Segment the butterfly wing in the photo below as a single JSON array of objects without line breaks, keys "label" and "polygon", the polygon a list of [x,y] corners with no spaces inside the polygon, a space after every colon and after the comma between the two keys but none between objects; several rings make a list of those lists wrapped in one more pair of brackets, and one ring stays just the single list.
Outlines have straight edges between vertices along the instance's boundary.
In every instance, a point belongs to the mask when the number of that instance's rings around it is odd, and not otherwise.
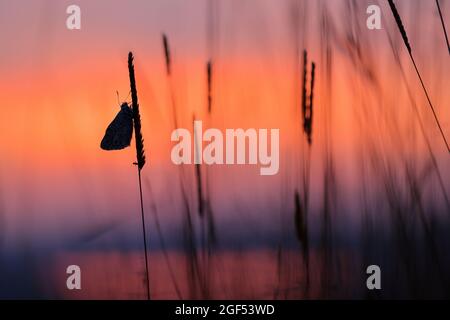
[{"label": "butterfly wing", "polygon": [[104,136],[101,142],[101,148],[105,150],[120,150],[130,146],[133,130],[133,117],[131,108],[125,103],[121,104],[121,109],[114,119],[107,128]]}]

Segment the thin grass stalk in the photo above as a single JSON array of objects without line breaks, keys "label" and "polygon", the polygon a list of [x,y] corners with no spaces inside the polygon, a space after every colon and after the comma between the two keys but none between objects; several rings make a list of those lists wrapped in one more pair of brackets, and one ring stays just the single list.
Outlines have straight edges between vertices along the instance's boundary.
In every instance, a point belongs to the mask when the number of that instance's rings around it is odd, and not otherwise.
[{"label": "thin grass stalk", "polygon": [[[195,168],[195,174],[197,190],[197,207],[201,225],[201,236],[200,234],[202,246],[204,250],[206,241],[205,238],[204,213],[204,202],[202,186],[201,166],[198,162],[199,157],[201,157],[200,151],[199,149],[197,133],[195,129],[195,125],[193,126],[194,134],[194,146]],[[193,118],[193,123],[195,124],[196,118],[194,113]],[[203,260],[206,260],[205,256]]]},{"label": "thin grass stalk", "polygon": [[406,31],[403,24],[400,16],[393,1],[394,0],[388,0],[389,5],[400,32],[405,45],[409,53],[411,54],[412,51],[411,48],[407,35]]},{"label": "thin grass stalk", "polygon": [[[197,184],[197,193],[198,207],[198,211],[200,218],[203,218],[204,214],[204,203],[202,187],[201,167],[198,161],[201,156],[200,147],[198,144],[198,140],[199,138],[196,131],[194,126],[193,131],[194,129],[194,145],[195,151],[194,149],[195,159],[195,173]],[[193,116],[193,123],[195,123],[196,119],[195,114]]]},{"label": "thin grass stalk", "polygon": [[450,203],[443,180],[441,172],[438,165],[436,157],[432,148],[430,140],[426,132],[425,127],[420,115],[417,105],[415,101],[409,85],[408,84],[406,75],[400,61],[399,56],[395,52],[392,38],[389,35],[389,39],[392,51],[394,52],[394,58],[396,59],[401,75],[406,87],[409,99],[410,99],[413,110],[419,124],[420,129],[423,137],[427,146],[428,151],[440,185],[442,193],[444,197],[449,214],[450,214]]},{"label": "thin grass stalk", "polygon": [[311,71],[311,80],[310,87],[309,106],[309,115],[308,121],[309,126],[308,128],[309,130],[308,141],[311,146],[312,138],[312,131],[313,111],[313,101],[314,93],[315,73],[315,64],[316,63],[312,62]]},{"label": "thin grass stalk", "polygon": [[[205,201],[203,183],[201,171],[201,164],[195,162],[195,173],[197,189],[198,212],[200,220],[200,235],[202,252],[203,268],[203,289],[205,298],[209,298],[210,290],[210,274],[209,261],[211,250],[211,244],[214,244],[215,240],[215,235],[212,216],[212,210],[208,202]],[[198,160],[201,155],[201,151],[196,131],[194,125],[194,137],[195,159]],[[194,113],[193,118],[193,122],[195,122],[196,118]]]},{"label": "thin grass stalk", "polygon": [[186,247],[187,254],[186,261],[187,265],[188,281],[188,286],[190,290],[190,299],[194,299],[197,298],[197,284],[203,282],[200,276],[199,267],[195,237],[195,228],[192,220],[188,198],[184,192],[182,192],[182,199],[186,214],[183,226],[184,239],[184,243]]},{"label": "thin grass stalk", "polygon": [[306,112],[304,116],[304,129],[307,136],[308,143],[307,154],[307,159],[303,158],[306,160],[306,164],[304,164],[304,194],[305,212],[309,211],[308,210],[309,202],[309,190],[310,178],[311,156],[312,133],[313,117],[313,109],[314,111],[313,102],[314,93],[315,75],[315,64],[316,63],[312,62],[311,67],[311,76],[309,101]]},{"label": "thin grass stalk", "polygon": [[[213,212],[210,201],[209,190],[208,167],[206,168],[205,177],[206,185],[205,192],[205,196],[204,201],[206,205],[206,212],[208,224],[208,240],[213,246],[216,242],[216,236],[214,222]],[[211,120],[213,103],[212,89],[213,73],[213,64],[210,59],[207,63],[207,93],[208,115],[208,120]],[[207,252],[210,252],[209,247]]]},{"label": "thin grass stalk", "polygon": [[303,53],[303,70],[302,89],[302,112],[303,122],[304,124],[305,112],[306,114],[307,95],[306,83],[307,79],[307,52],[306,49]]},{"label": "thin grass stalk", "polygon": [[300,201],[300,196],[297,190],[295,193],[295,222],[297,229],[297,235],[302,247],[303,253],[303,259],[306,269],[306,279],[305,294],[308,294],[310,280],[309,261],[308,227],[307,223],[307,219],[309,203],[310,165],[311,159],[311,145],[312,141],[311,137],[312,129],[313,103],[315,75],[315,63],[312,61],[311,68],[310,93],[308,97],[307,92],[306,84],[307,80],[307,67],[308,63],[307,58],[307,51],[304,49],[303,58],[303,68],[302,91],[302,109],[303,131],[307,138],[307,149],[305,152],[305,144],[302,139],[301,146],[304,154],[302,164],[303,195],[304,201]]},{"label": "thin grass stalk", "polygon": [[[190,204],[185,185],[185,173],[183,163],[179,167],[180,171],[179,174],[181,195],[186,214],[184,226],[186,248],[189,256],[188,269],[189,279],[188,283],[190,288],[192,297],[196,296],[197,288],[196,277],[200,285],[203,295],[205,291],[202,279],[201,279],[199,263],[198,264],[197,249],[195,235],[195,227],[192,220]],[[172,108],[174,129],[178,129],[177,111],[174,90],[173,80],[172,59],[168,37],[164,34],[162,34],[162,38],[166,69],[166,75],[168,79]]]},{"label": "thin grass stalk", "polygon": [[450,56],[450,45],[445,24],[441,10],[439,0],[436,0],[436,4],[438,9],[438,14],[439,12],[440,19],[442,26],[446,42],[449,54]]},{"label": "thin grass stalk", "polygon": [[313,99],[313,95],[315,75],[315,62],[312,63],[311,72],[310,94],[308,99],[306,86],[307,78],[307,53],[308,52],[304,51],[303,62],[303,69],[302,92],[302,107],[303,125],[304,133],[306,134],[309,146],[311,144],[312,140],[311,134],[312,132]]},{"label": "thin grass stalk", "polygon": [[[183,298],[182,294],[176,279],[174,270],[170,261],[162,231],[160,222],[159,221],[159,216],[155,201],[151,200],[151,206],[154,217],[155,225],[160,242],[161,247],[166,263],[168,270],[170,276],[175,290],[177,295],[178,299],[182,300]],[[143,179],[146,183],[150,199],[154,199],[153,198],[153,194],[151,186],[149,179]]]},{"label": "thin grass stalk", "polygon": [[327,7],[322,4],[321,27],[320,33],[321,43],[321,59],[323,62],[323,88],[327,93],[322,104],[324,110],[323,114],[324,128],[324,153],[323,157],[324,163],[323,185],[322,190],[323,197],[322,219],[320,235],[321,269],[321,291],[324,298],[329,298],[331,286],[334,276],[334,268],[335,264],[333,238],[333,225],[336,203],[337,195],[333,147],[333,110],[332,106],[333,96],[333,53],[330,34],[334,27]]},{"label": "thin grass stalk", "polygon": [[425,94],[429,105],[434,117],[436,123],[449,153],[450,153],[450,147],[448,143],[445,135],[442,128],[438,117],[435,111],[435,109],[432,103],[425,85],[421,75],[419,71],[412,53],[411,47],[408,39],[406,31],[404,27],[400,16],[396,8],[395,4],[393,0],[388,0],[390,7],[398,27],[402,37],[405,45],[407,49],[415,70]]},{"label": "thin grass stalk", "polygon": [[130,82],[132,101],[133,118],[135,133],[136,152],[137,162],[138,169],[141,170],[145,164],[146,160],[145,159],[145,154],[143,142],[143,138],[141,130],[141,121],[137,93],[134,68],[133,61],[133,54],[130,52],[128,56],[128,63]]},{"label": "thin grass stalk", "polygon": [[172,71],[172,64],[171,53],[168,39],[166,35],[162,33],[162,38],[164,54],[165,59],[166,73],[168,79],[170,95],[172,107],[172,112],[174,128],[176,129],[178,128],[178,124],[175,98],[173,86]]},{"label": "thin grass stalk", "polygon": [[298,240],[301,244],[303,255],[303,259],[305,264],[306,270],[306,282],[305,291],[308,291],[309,287],[310,278],[309,265],[309,252],[308,233],[307,214],[301,202],[299,193],[296,189],[294,198],[295,204],[295,213],[294,220],[296,229],[296,233]]},{"label": "thin grass stalk", "polygon": [[133,56],[132,52],[129,52],[128,57],[128,64],[130,83],[132,102],[133,118],[135,134],[136,150],[136,155],[137,161],[136,163],[138,170],[139,192],[140,196],[141,213],[145,259],[146,275],[146,281],[147,297],[150,301],[150,293],[149,270],[148,263],[147,246],[146,235],[145,218],[142,193],[141,172],[142,169],[145,164],[145,156],[142,133],[141,130],[141,125],[137,92],[135,79],[135,75],[133,61]]},{"label": "thin grass stalk", "polygon": [[[305,49],[303,52],[303,67],[302,90],[302,97],[301,101],[302,117],[303,130],[304,132],[307,136],[308,138],[308,134],[306,130],[307,124],[307,117],[308,109],[307,86],[307,63],[308,61],[307,56],[307,52]],[[308,192],[307,189],[306,177],[305,168],[310,166],[306,163],[305,157],[303,157],[303,188],[304,196],[306,197]],[[302,145],[303,147],[303,142]]]},{"label": "thin grass stalk", "polygon": [[166,71],[169,76],[171,73],[171,65],[170,50],[167,37],[164,33],[162,36],[164,52],[165,56],[165,59]]},{"label": "thin grass stalk", "polygon": [[212,108],[212,64],[211,60],[207,62],[207,85],[208,93],[207,97],[208,103],[208,113],[211,114]]},{"label": "thin grass stalk", "polygon": [[[211,203],[209,179],[209,168],[208,166],[204,168],[204,176],[205,182],[203,202],[204,204],[204,208],[206,219],[201,220],[202,228],[203,253],[203,258],[205,265],[204,274],[205,272],[205,280],[208,298],[211,290],[210,286],[211,282],[210,278],[211,276],[211,256],[213,247],[216,245],[216,231],[214,219],[214,214]],[[206,65],[207,89],[207,123],[209,127],[212,121],[213,99],[212,84],[213,78],[213,63],[211,58]]]}]

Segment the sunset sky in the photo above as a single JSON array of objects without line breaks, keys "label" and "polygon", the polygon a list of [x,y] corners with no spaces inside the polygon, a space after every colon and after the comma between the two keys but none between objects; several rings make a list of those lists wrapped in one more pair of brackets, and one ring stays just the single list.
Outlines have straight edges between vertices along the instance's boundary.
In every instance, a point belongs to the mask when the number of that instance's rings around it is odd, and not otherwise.
[{"label": "sunset sky", "polygon": [[[193,114],[207,126],[217,128],[280,128],[280,172],[274,176],[259,176],[259,166],[213,166],[201,169],[208,174],[212,199],[224,247],[276,247],[280,232],[280,210],[294,210],[293,193],[300,183],[299,165],[307,150],[300,112],[301,52],[307,49],[309,62],[316,62],[315,108],[311,152],[311,208],[320,207],[326,145],[332,150],[340,193],[341,218],[338,229],[352,228],[360,223],[360,206],[354,200],[361,189],[361,156],[370,156],[370,148],[377,148],[384,159],[392,160],[392,169],[401,167],[405,157],[422,169],[429,161],[427,148],[394,52],[398,54],[413,98],[416,102],[447,190],[450,190],[450,167],[449,156],[428,106],[423,92],[386,1],[355,1],[354,7],[344,0],[302,2],[261,0],[215,0],[213,23],[209,22],[207,0],[144,0],[12,1],[0,0],[0,148],[0,252],[16,252],[25,246],[37,251],[55,248],[63,252],[68,248],[94,249],[138,247],[141,243],[138,189],[134,145],[122,151],[106,152],[99,145],[107,126],[119,110],[116,89],[124,101],[129,93],[127,53],[133,51],[147,163],[143,170],[144,199],[148,211],[151,249],[159,250],[150,211],[152,202],[157,206],[168,246],[180,248],[182,206],[179,187],[179,169],[170,160],[172,123],[171,86],[175,99],[179,126],[192,130]],[[413,52],[446,135],[450,138],[450,60],[434,1],[399,1],[398,7],[409,36]],[[382,30],[367,30],[365,8],[377,2],[382,10]],[[66,6],[75,3],[81,8],[81,30],[66,29]],[[213,113],[208,116],[206,94],[206,61],[213,60]],[[166,77],[161,36],[163,32],[169,39],[173,65],[172,81]],[[432,177],[427,194],[433,196],[437,207],[445,210],[437,178]],[[186,166],[185,171],[190,197],[195,198],[194,166]],[[374,197],[377,193],[377,172],[372,171],[367,175]],[[450,27],[450,1],[441,1],[446,23]],[[356,240],[356,232],[343,232],[350,243]],[[294,9],[299,8],[300,15],[296,21]],[[329,29],[324,32],[325,21]]]}]

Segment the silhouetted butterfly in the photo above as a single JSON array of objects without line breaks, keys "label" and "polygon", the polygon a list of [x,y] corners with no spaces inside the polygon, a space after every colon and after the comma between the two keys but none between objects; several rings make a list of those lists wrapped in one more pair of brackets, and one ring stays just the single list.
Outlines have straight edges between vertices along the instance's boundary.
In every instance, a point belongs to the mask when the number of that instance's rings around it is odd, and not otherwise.
[{"label": "silhouetted butterfly", "polygon": [[105,134],[101,142],[101,148],[105,150],[120,150],[125,148],[129,146],[132,138],[133,130],[133,112],[128,103],[121,103],[121,109],[118,113],[114,119],[109,125],[106,130]]}]

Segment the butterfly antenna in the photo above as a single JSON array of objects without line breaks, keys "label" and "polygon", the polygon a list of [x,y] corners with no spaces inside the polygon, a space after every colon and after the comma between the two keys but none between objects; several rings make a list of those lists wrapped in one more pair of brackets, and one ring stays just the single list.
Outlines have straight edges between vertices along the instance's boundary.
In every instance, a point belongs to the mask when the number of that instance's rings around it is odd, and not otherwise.
[{"label": "butterfly antenna", "polygon": [[117,100],[119,107],[120,105],[120,100],[119,93],[116,89]]},{"label": "butterfly antenna", "polygon": [[131,105],[131,102],[127,99],[130,97],[131,91],[132,90],[130,90],[125,100],[127,103]]}]

